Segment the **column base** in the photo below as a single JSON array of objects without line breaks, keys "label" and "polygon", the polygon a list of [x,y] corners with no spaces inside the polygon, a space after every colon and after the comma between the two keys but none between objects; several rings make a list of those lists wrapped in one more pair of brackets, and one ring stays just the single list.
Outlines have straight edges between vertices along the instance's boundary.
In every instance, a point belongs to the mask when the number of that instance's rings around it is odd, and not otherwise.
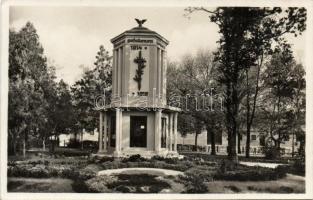
[{"label": "column base", "polygon": [[114,157],[121,157],[122,153],[121,151],[114,151],[113,154]]},{"label": "column base", "polygon": [[96,153],[98,154],[107,154],[108,153],[107,150],[101,150]]},{"label": "column base", "polygon": [[166,157],[170,157],[168,158],[175,157],[179,157],[180,156],[177,151],[170,151],[168,152]]}]

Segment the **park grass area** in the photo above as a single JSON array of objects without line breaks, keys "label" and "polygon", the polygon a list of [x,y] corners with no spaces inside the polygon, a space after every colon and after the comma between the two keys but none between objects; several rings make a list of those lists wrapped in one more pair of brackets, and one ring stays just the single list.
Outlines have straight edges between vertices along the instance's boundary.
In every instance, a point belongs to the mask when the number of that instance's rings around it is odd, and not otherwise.
[{"label": "park grass area", "polygon": [[[18,191],[23,192],[114,192],[137,193],[299,193],[304,192],[304,179],[295,179],[286,173],[293,172],[288,165],[274,169],[256,166],[246,166],[239,164],[235,164],[221,157],[201,156],[193,155],[186,155],[184,159],[180,160],[176,158],[165,158],[156,156],[150,159],[143,158],[137,155],[122,159],[115,159],[111,157],[99,157],[54,155],[36,156],[27,159],[19,160],[16,158],[8,162],[8,192],[14,192]],[[98,172],[105,170],[119,169],[123,168],[155,168],[179,171],[184,175],[169,176],[152,173],[148,171],[142,171],[130,174],[124,173],[106,176],[99,175]],[[50,183],[54,187],[48,187]]]},{"label": "park grass area", "polygon": [[303,177],[288,174],[285,178],[280,179],[271,181],[262,181],[264,182],[256,181],[216,181],[207,183],[208,193],[305,193],[305,182]]},{"label": "park grass area", "polygon": [[41,193],[70,193],[74,192],[73,187],[72,189],[73,180],[69,179],[59,178],[25,178],[9,177],[8,179],[8,183],[7,188],[9,192],[20,192]]}]

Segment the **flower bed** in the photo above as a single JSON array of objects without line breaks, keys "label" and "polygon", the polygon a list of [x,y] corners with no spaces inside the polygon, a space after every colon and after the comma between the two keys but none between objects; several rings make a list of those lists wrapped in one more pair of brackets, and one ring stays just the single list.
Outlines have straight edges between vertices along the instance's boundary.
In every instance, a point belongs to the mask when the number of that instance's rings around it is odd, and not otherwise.
[{"label": "flower bed", "polygon": [[207,192],[208,188],[206,183],[215,180],[246,181],[257,181],[276,180],[284,177],[290,169],[280,167],[273,169],[261,167],[254,167],[237,164],[227,160],[220,160],[216,162],[197,157],[189,157],[187,156],[182,160],[171,158],[154,157],[151,159],[146,159],[139,156],[133,156],[133,157],[122,159],[105,158],[77,159],[66,159],[36,160],[9,162],[8,165],[8,176],[21,177],[32,177],[36,178],[59,177],[69,178],[75,180],[75,184],[73,186],[79,191],[91,191],[95,192],[99,191],[114,190],[122,192],[130,189],[115,188],[115,186],[111,188],[104,188],[110,185],[103,186],[99,182],[96,186],[87,181],[92,179],[96,182],[101,180],[101,178],[97,178],[97,172],[101,170],[124,168],[157,168],[174,170],[184,172],[184,175],[177,176],[175,179],[179,184],[184,184],[186,188],[185,192],[192,193],[200,193]]}]

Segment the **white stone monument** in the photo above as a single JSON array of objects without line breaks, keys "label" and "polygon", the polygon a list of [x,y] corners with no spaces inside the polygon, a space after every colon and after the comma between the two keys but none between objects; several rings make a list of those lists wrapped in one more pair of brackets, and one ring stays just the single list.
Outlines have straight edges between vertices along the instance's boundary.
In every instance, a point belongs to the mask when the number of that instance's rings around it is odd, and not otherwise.
[{"label": "white stone monument", "polygon": [[177,151],[177,117],[179,109],[166,105],[166,47],[169,43],[166,39],[157,33],[141,25],[147,20],[140,20],[136,19],[138,26],[122,33],[111,40],[114,46],[113,53],[112,95],[110,104],[99,110],[100,114],[99,145],[99,149],[98,154],[111,155],[117,157],[121,157],[138,154],[148,158],[155,155],[166,156],[178,156]]}]

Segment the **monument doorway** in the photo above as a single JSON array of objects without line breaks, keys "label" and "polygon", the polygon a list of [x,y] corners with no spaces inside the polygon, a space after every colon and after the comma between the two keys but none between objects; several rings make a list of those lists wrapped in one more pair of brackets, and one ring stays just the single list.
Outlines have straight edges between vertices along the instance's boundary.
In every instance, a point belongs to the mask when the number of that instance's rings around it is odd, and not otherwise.
[{"label": "monument doorway", "polygon": [[130,147],[147,147],[147,117],[145,116],[130,116]]}]

